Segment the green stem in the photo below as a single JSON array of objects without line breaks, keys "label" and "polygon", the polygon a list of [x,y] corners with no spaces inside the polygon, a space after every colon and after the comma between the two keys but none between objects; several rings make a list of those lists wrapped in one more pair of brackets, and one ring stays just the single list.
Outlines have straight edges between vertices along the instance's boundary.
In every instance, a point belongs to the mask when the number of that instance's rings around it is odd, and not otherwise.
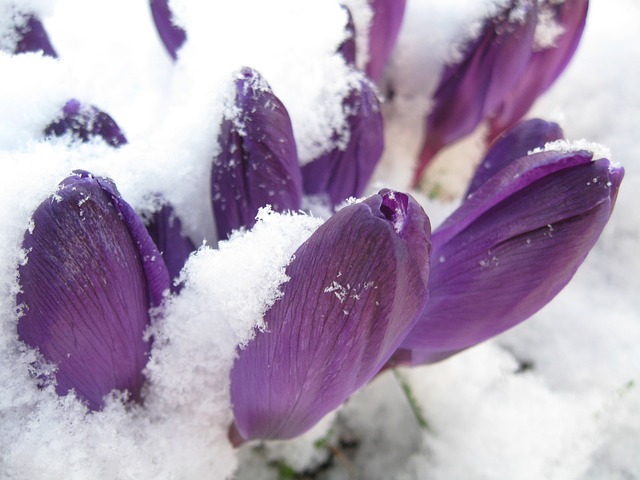
[{"label": "green stem", "polygon": [[427,422],[408,382],[406,378],[402,375],[398,369],[392,368],[393,374],[401,388],[409,406],[419,426],[424,430],[431,430]]}]

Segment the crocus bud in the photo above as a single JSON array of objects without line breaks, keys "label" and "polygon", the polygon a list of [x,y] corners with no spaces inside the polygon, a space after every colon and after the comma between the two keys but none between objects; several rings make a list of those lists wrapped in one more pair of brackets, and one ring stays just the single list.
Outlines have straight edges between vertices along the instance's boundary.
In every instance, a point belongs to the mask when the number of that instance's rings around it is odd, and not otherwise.
[{"label": "crocus bud", "polygon": [[533,44],[538,16],[536,0],[511,0],[494,16],[486,20],[478,37],[467,45],[459,62],[447,66],[442,73],[440,82],[433,96],[433,107],[426,121],[426,136],[413,184],[417,184],[426,166],[442,147],[470,133],[487,117],[498,109],[525,70]]},{"label": "crocus bud", "polygon": [[258,332],[245,348],[240,349],[231,372],[231,398],[235,419],[235,434],[245,440],[260,439],[284,439],[294,437],[306,431],[371,379],[381,368],[423,311],[426,301],[430,246],[430,223],[422,208],[407,194],[384,190],[362,202],[345,207],[324,223],[295,253],[285,272],[291,279],[281,287],[283,295],[265,314],[265,330]]},{"label": "crocus bud", "polygon": [[12,52],[16,54],[32,52],[42,52],[44,55],[56,58],[59,57],[51,44],[47,34],[40,20],[32,14],[22,14],[18,12],[16,15],[16,21],[15,30],[16,40]]},{"label": "crocus bud", "polygon": [[103,397],[113,390],[127,390],[130,399],[139,400],[149,344],[144,338],[144,332],[150,320],[148,308],[161,305],[164,290],[169,289],[169,278],[162,258],[137,214],[121,198],[111,181],[82,172],[77,173],[61,182],[58,192],[42,203],[33,214],[33,226],[24,236],[23,247],[27,253],[27,262],[19,267],[20,292],[16,297],[21,313],[17,328],[20,339],[38,350],[44,360],[56,365],[56,392],[64,397],[71,389],[92,411],[103,407]]},{"label": "crocus bud", "polygon": [[380,104],[374,88],[368,80],[361,78],[357,88],[353,89],[344,101],[344,109],[349,130],[344,144],[337,144],[333,149],[302,167],[303,186],[305,194],[327,196],[330,203],[334,206],[351,197],[360,197],[363,193],[383,151],[384,142],[383,121]]},{"label": "crocus bud", "polygon": [[369,56],[365,71],[369,78],[376,82],[382,78],[386,64],[390,57],[396,42],[403,18],[406,4],[406,0],[367,0],[372,10],[372,17],[369,30]]},{"label": "crocus bud", "polygon": [[551,300],[570,280],[600,235],[611,214],[624,171],[605,159],[592,160],[592,154],[564,145],[560,150],[535,153],[515,160],[477,188],[457,210],[433,234],[433,259],[430,277],[430,298],[426,311],[404,341],[399,355],[414,364],[437,361],[485,340],[527,319]]},{"label": "crocus bud", "polygon": [[171,57],[175,60],[177,59],[177,52],[186,40],[186,32],[174,23],[173,15],[168,4],[168,0],[150,0],[150,6],[153,19],[159,35]]},{"label": "crocus bud", "polygon": [[480,186],[513,161],[525,156],[531,151],[542,148],[548,143],[565,138],[559,124],[538,119],[531,119],[522,122],[507,130],[494,141],[483,159],[478,166],[467,191],[465,197],[471,194]]},{"label": "crocus bud", "polygon": [[504,100],[499,109],[495,112],[490,120],[489,140],[493,139],[524,116],[538,97],[548,89],[563,71],[573,56],[579,43],[585,26],[588,8],[589,0],[567,0],[560,2],[549,0],[542,0],[539,7],[539,19],[535,42],[526,69],[520,77],[517,83]]},{"label": "crocus bud", "polygon": [[114,147],[118,147],[127,143],[127,140],[117,124],[109,115],[95,107],[90,105],[84,105],[75,99],[71,99],[64,105],[60,117],[55,120],[45,128],[44,133],[47,136],[55,136],[60,137],[69,133],[73,138],[86,143],[96,137],[100,137],[108,144]]},{"label": "crocus bud", "polygon": [[237,76],[235,83],[235,98],[222,123],[219,136],[220,152],[214,159],[212,169],[212,202],[219,238],[226,238],[233,230],[243,227],[250,228],[254,225],[257,212],[262,206],[271,205],[274,211],[299,210],[301,203],[302,183],[295,141],[289,115],[286,109],[259,73],[245,67]]},{"label": "crocus bud", "polygon": [[[167,267],[170,278],[175,280],[179,275],[187,259],[192,252],[196,250],[195,246],[188,236],[183,235],[182,231],[181,222],[170,204],[164,203],[159,210],[155,211],[148,221],[146,228],[153,241],[159,250]],[[178,292],[181,288],[179,284],[172,283],[171,288],[172,292]]]},{"label": "crocus bud", "polygon": [[355,66],[356,58],[355,28],[351,12],[348,7],[342,5],[341,8],[346,12],[347,20],[345,27],[345,38],[338,48],[338,52],[344,59],[348,65]]}]

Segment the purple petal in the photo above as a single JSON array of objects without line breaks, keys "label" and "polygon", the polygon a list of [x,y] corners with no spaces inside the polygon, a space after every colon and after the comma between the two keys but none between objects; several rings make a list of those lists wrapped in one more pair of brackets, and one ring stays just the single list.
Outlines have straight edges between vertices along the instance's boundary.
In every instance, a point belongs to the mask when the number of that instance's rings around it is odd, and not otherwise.
[{"label": "purple petal", "polygon": [[500,170],[515,160],[524,156],[529,152],[537,148],[542,148],[546,143],[565,138],[562,131],[558,124],[538,119],[530,119],[512,127],[493,142],[484,158],[480,163],[471,181],[465,197],[472,193]]},{"label": "purple petal", "polygon": [[355,28],[351,12],[348,7],[341,5],[341,8],[347,13],[347,22],[345,26],[345,30],[346,38],[340,45],[338,48],[338,52],[344,59],[347,64],[353,66],[355,65],[356,57]]},{"label": "purple petal", "polygon": [[564,70],[574,54],[580,41],[585,26],[589,2],[586,0],[567,0],[560,2],[546,0],[541,4],[539,28],[549,30],[555,27],[564,30],[556,37],[552,46],[540,46],[534,49],[529,60],[527,67],[512,90],[491,120],[489,138],[492,139],[523,117],[538,97],[548,89]]},{"label": "purple petal", "polygon": [[131,399],[139,400],[149,343],[142,338],[149,321],[149,306],[159,306],[163,291],[169,288],[169,279],[161,257],[136,214],[120,197],[110,181],[92,176],[84,171],[62,181],[59,191],[41,204],[33,214],[34,228],[25,234],[23,246],[28,253],[27,263],[18,268],[22,291],[16,296],[23,313],[18,323],[18,333],[22,341],[39,350],[45,360],[56,365],[56,392],[62,396],[74,389],[78,397],[86,402],[92,411],[103,407],[103,396],[115,389],[128,391]]},{"label": "purple petal", "polygon": [[186,40],[186,32],[174,23],[173,15],[168,4],[168,0],[150,0],[150,6],[153,19],[160,37],[173,60],[177,60],[177,52]]},{"label": "purple petal", "polygon": [[221,150],[213,162],[212,173],[212,201],[219,238],[226,238],[233,230],[243,227],[252,228],[258,209],[270,204],[275,211],[299,210],[301,202],[301,176],[291,122],[286,108],[272,92],[269,86],[258,72],[245,67],[238,75],[236,82],[236,93],[234,106],[237,112],[233,118],[224,118],[219,139]]},{"label": "purple petal", "polygon": [[487,339],[530,317],[552,299],[570,280],[598,238],[610,216],[624,172],[605,159],[591,161],[591,155],[586,152],[575,151],[566,153],[554,152],[538,153],[516,160],[479,188],[433,235],[433,259],[430,280],[430,300],[425,312],[401,347],[410,351],[413,363],[434,362]]},{"label": "purple petal", "polygon": [[423,310],[427,299],[430,223],[422,208],[409,196],[401,193],[384,190],[364,201],[340,210],[315,232],[296,252],[285,272],[291,279],[282,286],[283,295],[265,315],[266,331],[258,333],[245,349],[240,349],[231,373],[231,395],[237,432],[246,440],[291,438],[307,430],[372,378],[386,362]]},{"label": "purple petal", "polygon": [[16,32],[19,39],[16,44],[14,51],[17,54],[31,52],[43,52],[43,54],[54,58],[59,57],[51,44],[47,34],[41,22],[34,15],[26,15],[26,21],[21,25],[16,27]]},{"label": "purple petal", "polygon": [[[179,275],[187,259],[192,252],[196,250],[195,246],[190,239],[182,234],[181,221],[176,215],[171,205],[164,203],[161,208],[152,215],[146,228],[151,238],[160,251],[164,261],[167,267],[170,278],[176,279]],[[171,290],[176,293],[181,289],[181,285],[176,285],[172,283]]]},{"label": "purple petal", "polygon": [[109,115],[95,107],[90,105],[84,105],[74,99],[70,99],[64,106],[60,118],[56,119],[45,128],[44,133],[47,136],[55,136],[60,137],[70,133],[73,138],[83,142],[87,142],[96,137],[100,137],[108,144],[114,147],[118,147],[127,143],[127,140],[117,124]]},{"label": "purple petal", "polygon": [[537,22],[537,9],[535,1],[521,2],[512,0],[496,16],[487,19],[478,38],[468,45],[461,61],[445,68],[433,98],[434,106],[427,119],[427,128],[426,137],[413,183],[417,184],[425,168],[438,151],[444,146],[472,132],[480,122],[499,108],[505,98],[514,87],[527,66]]},{"label": "purple petal", "polygon": [[352,90],[345,100],[344,105],[349,129],[348,144],[344,147],[337,146],[332,150],[302,167],[304,193],[312,195],[326,195],[333,207],[350,197],[361,197],[382,154],[384,143],[383,120],[379,101],[373,87],[366,79],[362,78],[358,89]]},{"label": "purple petal", "polygon": [[368,0],[373,14],[369,31],[369,59],[365,71],[369,78],[376,82],[381,79],[387,62],[390,57],[396,42],[400,29],[404,15],[406,0]]}]

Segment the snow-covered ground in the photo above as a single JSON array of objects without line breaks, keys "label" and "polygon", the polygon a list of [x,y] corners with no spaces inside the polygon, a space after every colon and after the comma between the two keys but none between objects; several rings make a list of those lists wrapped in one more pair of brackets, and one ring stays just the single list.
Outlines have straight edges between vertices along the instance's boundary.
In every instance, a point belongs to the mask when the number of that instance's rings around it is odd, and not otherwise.
[{"label": "snow-covered ground", "polygon": [[[261,72],[290,111],[301,159],[312,159],[326,144],[327,133],[343,124],[340,107],[348,76],[345,65],[332,53],[341,40],[345,14],[330,0],[174,1],[174,11],[190,37],[175,65],[160,44],[145,1],[23,0],[40,15],[60,58],[0,55],[0,318],[0,478],[174,478],[227,478],[239,467],[237,479],[315,478],[320,479],[640,479],[640,277],[640,145],[636,140],[640,127],[640,43],[634,38],[640,18],[637,0],[592,0],[583,40],[569,68],[530,114],[559,122],[570,140],[585,139],[605,145],[626,171],[614,213],[599,242],[564,292],[533,318],[504,335],[438,364],[382,374],[315,430],[299,440],[244,446],[237,453],[225,439],[230,419],[228,376],[235,344],[246,340],[267,305],[274,300],[288,257],[319,223],[315,219],[265,214],[255,231],[215,248],[205,247],[188,265],[186,288],[171,303],[160,325],[145,406],[125,408],[116,398],[105,410],[86,417],[83,407],[71,398],[59,400],[52,391],[39,391],[29,373],[30,353],[21,351],[16,335],[15,280],[21,241],[32,211],[72,169],[81,168],[113,178],[124,198],[141,212],[151,207],[150,194],[161,192],[172,202],[194,241],[216,246],[208,192],[210,161],[231,73],[246,64]],[[385,107],[386,151],[369,191],[374,192],[382,185],[406,190],[421,139],[424,114],[443,62],[492,2],[488,0],[408,0],[404,26],[385,81],[393,83],[395,96]],[[40,132],[70,97],[94,104],[114,117],[130,141],[117,151],[99,143],[69,146],[63,141],[43,142]],[[435,225],[456,206],[481,152],[478,135],[441,155],[417,195]],[[427,424],[420,426],[401,386],[410,390]],[[425,192],[437,183],[441,198],[429,202]],[[365,1],[351,0],[355,12]]]}]

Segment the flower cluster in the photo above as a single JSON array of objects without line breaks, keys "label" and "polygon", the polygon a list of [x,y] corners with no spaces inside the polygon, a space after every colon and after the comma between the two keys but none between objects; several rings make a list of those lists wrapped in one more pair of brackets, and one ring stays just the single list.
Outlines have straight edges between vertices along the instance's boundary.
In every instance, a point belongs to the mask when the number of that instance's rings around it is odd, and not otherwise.
[{"label": "flower cluster", "polygon": [[[362,196],[383,150],[383,119],[374,82],[380,79],[398,33],[406,2],[369,0],[372,11],[367,62],[342,102],[349,135],[334,137],[333,148],[300,167],[292,124],[285,106],[259,72],[247,66],[233,75],[233,93],[220,123],[217,154],[211,156],[211,202],[220,239],[228,238],[234,231],[252,228],[259,209],[269,204],[276,212],[299,211],[310,196],[324,202],[333,214],[296,250],[285,270],[289,280],[281,286],[282,296],[264,313],[264,329],[238,351],[229,379],[234,421],[229,433],[234,444],[257,439],[288,439],[306,431],[387,367],[437,362],[492,337],[534,315],[567,284],[597,240],[612,213],[624,169],[566,141],[558,125],[537,119],[518,122],[533,102],[561,72],[576,48],[586,17],[588,1],[511,0],[484,22],[478,36],[466,44],[459,62],[445,67],[426,122],[427,134],[415,181],[438,150],[472,131],[482,121],[490,122],[489,146],[460,207],[432,232],[428,215],[410,194],[387,189],[343,207],[345,199]],[[15,301],[20,311],[16,335],[56,368],[53,377],[44,378],[62,397],[71,391],[93,411],[103,409],[105,396],[114,390],[126,391],[130,401],[143,402],[144,370],[153,340],[145,332],[168,294],[180,295],[180,285],[174,282],[195,246],[185,235],[171,205],[158,192],[158,210],[144,222],[109,180],[76,170],[33,212],[33,227],[23,234],[27,263],[18,267],[21,290]],[[114,120],[97,108],[70,99],[43,132],[43,137],[63,136],[77,142],[98,138],[117,149],[128,141]],[[172,58],[178,60],[180,47],[189,40],[188,32],[175,25],[166,0],[151,0],[150,5],[159,34]],[[39,51],[55,56],[41,23],[31,15],[15,28],[19,38],[12,52]],[[337,52],[355,70],[355,27],[347,10],[346,35]]]}]

